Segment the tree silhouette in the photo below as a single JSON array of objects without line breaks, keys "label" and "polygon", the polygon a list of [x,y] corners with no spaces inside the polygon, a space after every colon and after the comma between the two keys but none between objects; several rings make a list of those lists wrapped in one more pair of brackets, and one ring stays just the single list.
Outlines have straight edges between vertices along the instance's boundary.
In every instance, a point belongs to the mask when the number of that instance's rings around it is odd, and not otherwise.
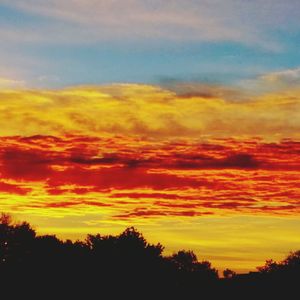
[{"label": "tree silhouette", "polygon": [[236,272],[227,268],[227,269],[224,270],[223,273],[224,278],[229,279],[231,279],[236,276]]},{"label": "tree silhouette", "polygon": [[198,262],[198,261],[197,257],[193,251],[189,251],[181,250],[176,253],[175,253],[171,256],[171,260],[175,263],[176,267],[180,270],[189,272],[193,272],[195,267]]},{"label": "tree silhouette", "polygon": [[198,261],[196,254],[192,251],[181,250],[168,257],[163,256],[164,247],[160,244],[150,244],[136,228],[130,227],[120,234],[115,236],[109,235],[88,235],[85,241],[62,241],[54,235],[38,235],[28,222],[14,223],[9,215],[3,214],[0,217],[0,277],[1,293],[9,292],[12,299],[17,286],[24,293],[28,290],[28,295],[38,291],[37,286],[47,292],[48,296],[55,297],[62,296],[62,291],[66,292],[66,298],[76,298],[79,294],[84,298],[92,298],[95,292],[100,295],[109,294],[111,298],[127,297],[143,299],[147,297],[153,299],[159,298],[174,299],[178,298],[189,299],[205,297],[211,299],[215,299],[231,297],[242,298],[245,294],[254,298],[264,297],[268,299],[284,293],[284,297],[297,291],[300,275],[300,251],[292,252],[283,260],[279,262],[267,260],[264,266],[258,267],[258,273],[252,273],[240,275],[229,269],[225,269],[223,273],[226,280],[219,279],[217,270],[207,261]]}]

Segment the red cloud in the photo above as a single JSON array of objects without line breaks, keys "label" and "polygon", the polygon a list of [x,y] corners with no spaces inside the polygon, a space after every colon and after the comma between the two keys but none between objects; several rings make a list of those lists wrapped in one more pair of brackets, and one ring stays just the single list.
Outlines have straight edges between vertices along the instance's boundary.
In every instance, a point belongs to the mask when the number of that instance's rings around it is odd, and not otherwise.
[{"label": "red cloud", "polygon": [[86,185],[91,187],[89,191],[101,191],[109,189],[118,189],[151,188],[155,190],[161,190],[175,188],[186,188],[191,187],[198,188],[202,182],[196,179],[168,174],[163,174],[149,173],[147,169],[138,168],[118,167],[104,168],[96,170],[85,169],[81,167],[73,167],[64,171],[56,172],[54,176],[47,181],[48,187],[55,187],[67,184],[73,184],[82,186]]},{"label": "red cloud", "polygon": [[9,184],[4,182],[0,182],[0,193],[16,194],[20,195],[24,195],[28,194],[31,190],[31,189],[21,187],[16,184]]},{"label": "red cloud", "polygon": [[51,176],[52,172],[50,166],[52,161],[50,157],[42,152],[34,149],[26,150],[9,148],[4,150],[1,154],[1,159],[2,163],[1,172],[3,177],[8,178],[30,180],[41,180],[45,179],[50,176]]},{"label": "red cloud", "polygon": [[[117,210],[115,215],[126,217],[139,217],[171,215],[191,216],[204,214],[215,211],[276,213],[300,212],[298,201],[300,197],[299,173],[300,169],[300,142],[285,140],[280,143],[266,143],[257,139],[240,141],[232,139],[222,139],[201,143],[192,140],[170,141],[150,141],[126,137],[93,137],[71,136],[60,137],[42,136],[25,137],[0,137],[0,172],[2,180],[0,184],[0,193],[25,195],[31,190],[23,187],[38,183],[47,197],[46,203],[36,202],[27,204],[32,207],[47,207],[52,209],[60,207],[72,209],[79,205],[99,207],[110,205]],[[99,196],[102,201],[90,201],[91,194],[95,197]],[[118,207],[123,207],[120,212]],[[81,199],[75,197],[80,195]],[[68,196],[67,200],[62,198]]]},{"label": "red cloud", "polygon": [[136,218],[138,217],[147,218],[151,218],[159,216],[166,216],[187,217],[191,217],[205,215],[211,215],[214,213],[210,212],[200,212],[189,210],[179,210],[181,211],[175,210],[168,210],[164,211],[147,209],[134,209],[133,211],[115,216],[115,218],[126,219]]}]

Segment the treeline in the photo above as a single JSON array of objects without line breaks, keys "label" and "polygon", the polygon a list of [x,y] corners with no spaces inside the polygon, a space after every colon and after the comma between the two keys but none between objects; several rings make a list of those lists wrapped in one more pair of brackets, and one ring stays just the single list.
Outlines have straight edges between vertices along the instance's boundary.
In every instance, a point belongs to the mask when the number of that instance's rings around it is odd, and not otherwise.
[{"label": "treeline", "polygon": [[193,252],[182,250],[170,256],[162,256],[164,247],[160,244],[149,244],[141,233],[131,226],[117,236],[88,235],[85,241],[62,241],[53,235],[46,235],[38,236],[33,228],[26,222],[14,223],[8,215],[3,214],[0,218],[0,292],[12,294],[21,292],[25,295],[32,295],[42,292],[41,299],[45,295],[55,298],[65,296],[71,299],[80,295],[85,299],[92,297],[96,299],[116,299],[128,297],[143,299],[172,299],[176,298],[189,299],[199,299],[205,295],[209,295],[210,299],[225,295],[230,297],[241,296],[246,294],[256,296],[263,293],[269,293],[291,292],[300,282],[300,252],[291,253],[284,261],[277,263],[269,259],[264,266],[258,268],[258,272],[242,276],[236,274],[228,269],[224,271],[225,279],[219,278],[217,270],[207,261],[199,261]]}]

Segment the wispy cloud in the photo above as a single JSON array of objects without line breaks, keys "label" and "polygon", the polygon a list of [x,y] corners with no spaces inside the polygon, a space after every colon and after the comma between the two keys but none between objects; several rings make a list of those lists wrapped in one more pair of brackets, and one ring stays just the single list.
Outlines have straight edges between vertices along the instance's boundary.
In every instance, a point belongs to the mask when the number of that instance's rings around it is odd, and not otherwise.
[{"label": "wispy cloud", "polygon": [[[49,25],[57,33],[58,40],[64,30],[68,31],[68,41],[73,38],[91,41],[95,40],[112,39],[154,39],[208,41],[231,41],[259,45],[264,48],[274,49],[282,47],[275,39],[269,38],[267,33],[271,29],[282,27],[285,22],[291,21],[299,17],[295,10],[296,3],[284,3],[280,1],[253,1],[249,2],[241,1],[185,1],[184,10],[181,1],[175,0],[165,2],[161,1],[139,1],[135,0],[115,1],[78,1],[66,0],[62,1],[50,0],[41,2],[33,0],[25,1],[1,1],[5,4],[32,14],[54,19],[64,23],[63,30],[48,21]],[[72,28],[77,34],[71,34]]]},{"label": "wispy cloud", "polygon": [[244,89],[246,89],[249,91],[260,93],[268,93],[272,92],[274,93],[282,91],[292,90],[295,92],[299,88],[300,80],[300,67],[294,67],[296,68],[285,69],[277,71],[268,72],[258,76],[256,78],[252,79],[241,80],[238,85]]},{"label": "wispy cloud", "polygon": [[272,72],[261,76],[260,79],[271,84],[278,85],[279,83],[280,87],[285,86],[299,85],[300,83],[300,67],[296,68],[284,70],[276,72]]},{"label": "wispy cloud", "polygon": [[19,88],[23,88],[25,87],[25,83],[24,81],[11,79],[5,78],[1,78],[0,76],[0,89],[6,89],[13,88],[11,89]]}]

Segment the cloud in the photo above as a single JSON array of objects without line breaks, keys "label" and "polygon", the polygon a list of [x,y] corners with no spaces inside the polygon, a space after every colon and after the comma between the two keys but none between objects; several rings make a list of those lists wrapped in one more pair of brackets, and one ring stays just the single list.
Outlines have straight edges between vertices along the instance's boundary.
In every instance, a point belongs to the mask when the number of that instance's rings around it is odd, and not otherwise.
[{"label": "cloud", "polygon": [[259,168],[260,164],[260,162],[255,159],[251,154],[244,153],[240,153],[238,154],[234,154],[227,157],[223,160],[215,162],[212,162],[211,165],[212,167],[223,168],[229,168],[254,169]]},{"label": "cloud", "polygon": [[300,130],[300,113],[299,90],[293,89],[253,97],[239,101],[214,90],[210,87],[206,89],[198,88],[199,91],[193,90],[193,95],[184,93],[181,86],[179,93],[157,86],[129,84],[115,84],[117,85],[101,86],[75,87],[59,90],[0,90],[0,99],[2,106],[0,113],[0,136],[15,135],[29,136],[34,135],[56,135],[74,134],[98,136],[105,134],[135,135],[158,139],[163,138],[197,137],[202,138],[211,136],[216,137],[241,136],[260,136],[266,139],[278,140],[285,137],[298,138]]},{"label": "cloud", "polygon": [[206,212],[202,212],[204,213],[194,211],[192,210],[186,210],[170,209],[162,212],[161,210],[141,209],[134,209],[136,210],[130,212],[114,216],[119,219],[123,219],[146,218],[151,218],[159,216],[163,216],[176,217],[178,218],[183,217],[191,217],[212,215],[214,213]]},{"label": "cloud", "polygon": [[196,139],[183,139],[175,141],[144,139],[136,137],[106,135],[101,137],[95,137],[68,135],[59,137],[38,135],[29,137],[0,137],[0,196],[1,200],[0,209],[12,211],[16,209],[30,213],[58,215],[100,213],[109,221],[118,218],[125,220],[129,219],[187,217],[199,217],[207,215],[234,214],[294,215],[300,213],[298,200],[300,195],[299,176],[300,166],[299,162],[300,142],[288,139],[277,143],[254,139],[238,140],[230,138],[209,140],[202,142]]},{"label": "cloud", "polygon": [[289,69],[276,72],[272,72],[261,76],[260,79],[267,83],[276,85],[285,86],[292,86],[299,85],[300,81],[300,68],[295,68],[293,69]]},{"label": "cloud", "polygon": [[1,154],[2,165],[1,172],[3,177],[9,178],[31,180],[41,180],[46,178],[51,175],[51,170],[49,167],[50,161],[47,156],[43,156],[32,149],[30,151],[26,150],[18,149],[5,149]]},{"label": "cloud", "polygon": [[255,79],[251,79],[241,80],[238,85],[244,90],[247,90],[253,94],[254,93],[260,94],[265,93],[279,93],[283,91],[292,90],[292,92],[297,93],[297,97],[298,96],[300,80],[300,69],[298,66],[297,68],[287,69],[265,73],[256,77]]},{"label": "cloud", "polygon": [[23,88],[25,87],[25,83],[24,81],[11,79],[5,78],[1,78],[0,76],[0,90],[3,89],[8,89]]},{"label": "cloud", "polygon": [[[185,1],[184,10],[181,1],[177,0],[167,1],[140,1],[136,0],[110,1],[78,1],[66,0],[62,1],[54,0],[42,1],[30,0],[25,2],[17,0],[12,2],[5,0],[1,3],[30,14],[46,18],[48,28],[43,30],[50,33],[50,42],[57,32],[57,40],[63,42],[63,37],[73,40],[87,41],[136,39],[143,40],[147,39],[209,41],[231,41],[245,43],[249,45],[254,44],[270,49],[277,49],[281,47],[275,40],[270,39],[267,33],[275,28],[286,29],[284,25],[288,22],[297,25],[298,9],[298,4],[293,1],[283,5],[282,1],[266,1],[262,4],[258,1],[247,2],[243,1],[195,1],[191,0]],[[41,33],[41,38],[47,35]],[[62,23],[56,27],[57,22]]]},{"label": "cloud", "polygon": [[242,91],[237,88],[215,84],[206,84],[199,82],[184,82],[173,80],[162,80],[161,86],[171,91],[175,92],[178,97],[181,97],[186,99],[191,98],[205,98],[209,99],[218,98],[234,101],[238,101],[244,100],[248,96]]},{"label": "cloud", "polygon": [[21,187],[20,184],[13,184],[0,181],[0,193],[4,193],[8,194],[27,195],[31,191],[30,189]]}]

